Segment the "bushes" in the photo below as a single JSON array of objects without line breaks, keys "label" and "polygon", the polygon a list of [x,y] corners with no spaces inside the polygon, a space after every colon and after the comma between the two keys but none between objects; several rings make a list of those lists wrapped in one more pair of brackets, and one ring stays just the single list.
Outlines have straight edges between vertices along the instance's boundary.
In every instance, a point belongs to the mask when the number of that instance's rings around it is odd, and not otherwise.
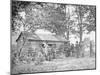
[{"label": "bushes", "polygon": [[12,54],[11,58],[11,62],[12,66],[24,63],[24,64],[28,64],[32,63],[36,65],[42,63],[40,62],[44,61],[44,57],[43,54],[42,54],[40,49],[38,48],[32,49],[34,48],[29,47],[31,48],[24,49],[26,48],[23,48],[20,56],[18,56],[18,51],[16,50],[12,51],[12,52],[11,56]]},{"label": "bushes", "polygon": [[25,59],[23,60],[28,62],[26,63],[32,63],[30,62],[34,63],[38,63],[43,61],[43,56],[39,49],[35,49],[29,48],[26,53],[22,56],[23,58],[21,59]]},{"label": "bushes", "polygon": [[45,59],[45,58],[41,52],[38,52],[35,57],[35,65],[41,64]]}]

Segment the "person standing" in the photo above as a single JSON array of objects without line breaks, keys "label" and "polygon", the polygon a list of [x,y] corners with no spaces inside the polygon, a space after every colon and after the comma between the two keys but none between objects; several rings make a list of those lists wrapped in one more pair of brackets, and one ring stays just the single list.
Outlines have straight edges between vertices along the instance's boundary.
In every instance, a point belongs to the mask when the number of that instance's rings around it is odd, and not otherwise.
[{"label": "person standing", "polygon": [[66,57],[70,56],[70,41],[69,41],[65,43],[65,45],[64,49]]},{"label": "person standing", "polygon": [[73,43],[71,46],[71,50],[70,48],[71,52],[71,56],[74,56],[75,52],[74,45]]}]

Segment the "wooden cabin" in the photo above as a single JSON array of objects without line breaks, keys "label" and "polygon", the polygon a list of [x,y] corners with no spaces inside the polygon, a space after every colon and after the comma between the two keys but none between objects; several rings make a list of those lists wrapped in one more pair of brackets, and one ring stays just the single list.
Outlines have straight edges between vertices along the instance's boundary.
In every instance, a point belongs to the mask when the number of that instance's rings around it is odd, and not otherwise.
[{"label": "wooden cabin", "polygon": [[23,33],[22,31],[16,41],[17,43],[17,47],[19,52],[21,49],[23,53],[24,50],[24,52],[30,49],[30,48],[34,50],[37,49],[37,50],[41,50],[46,53],[48,53],[48,49],[45,47],[52,47],[54,48],[61,47],[59,46],[63,44],[68,41],[64,38],[60,36],[47,34],[38,34],[24,31]]}]

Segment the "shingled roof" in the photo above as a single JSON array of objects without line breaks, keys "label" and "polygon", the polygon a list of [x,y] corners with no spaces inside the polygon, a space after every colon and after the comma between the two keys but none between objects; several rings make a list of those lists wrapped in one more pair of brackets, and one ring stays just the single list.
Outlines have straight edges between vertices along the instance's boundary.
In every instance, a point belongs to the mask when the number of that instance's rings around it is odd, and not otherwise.
[{"label": "shingled roof", "polygon": [[18,41],[21,36],[23,36],[28,39],[32,41],[39,41],[37,40],[44,41],[50,41],[61,42],[59,41],[63,42],[68,41],[66,39],[60,36],[53,35],[49,34],[38,34],[24,31],[23,33],[22,31],[16,41]]}]

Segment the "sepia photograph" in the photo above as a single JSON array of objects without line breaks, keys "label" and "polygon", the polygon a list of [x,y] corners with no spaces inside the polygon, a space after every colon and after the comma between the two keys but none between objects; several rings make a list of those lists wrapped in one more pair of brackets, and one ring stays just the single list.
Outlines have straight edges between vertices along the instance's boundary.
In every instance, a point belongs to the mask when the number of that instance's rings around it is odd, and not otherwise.
[{"label": "sepia photograph", "polygon": [[11,0],[11,6],[10,4],[11,10],[11,17],[10,15],[11,21],[10,27],[11,41],[10,60],[10,64],[11,74],[28,74],[52,72],[65,72],[70,71],[89,70],[96,70],[96,6],[94,5],[71,4],[63,3],[40,2],[32,1],[31,1]]}]

